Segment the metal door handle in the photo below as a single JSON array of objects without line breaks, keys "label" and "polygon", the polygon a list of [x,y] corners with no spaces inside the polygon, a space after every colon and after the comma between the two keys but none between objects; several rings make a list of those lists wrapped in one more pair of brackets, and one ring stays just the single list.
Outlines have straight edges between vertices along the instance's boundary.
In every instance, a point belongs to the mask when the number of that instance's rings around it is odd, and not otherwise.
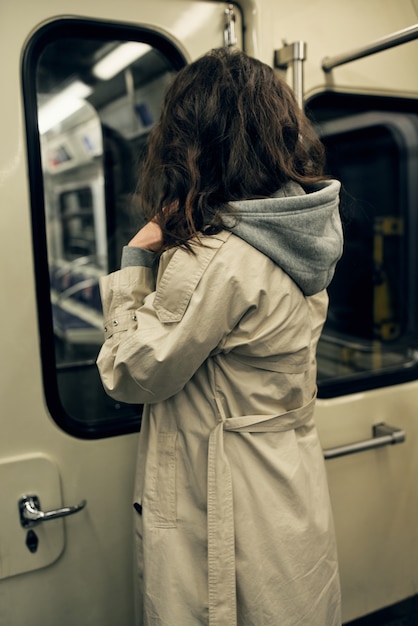
[{"label": "metal door handle", "polygon": [[335,458],[387,445],[395,444],[404,442],[406,438],[406,434],[404,430],[392,427],[384,423],[380,423],[372,427],[372,438],[366,440],[360,441],[345,445],[326,449],[323,451],[325,459]]},{"label": "metal door handle", "polygon": [[41,522],[56,519],[74,514],[82,510],[86,505],[86,500],[81,501],[77,506],[65,507],[58,509],[44,512],[40,508],[40,503],[39,498],[35,495],[27,495],[20,498],[18,502],[20,518],[20,522],[23,528],[30,528],[37,525]]}]

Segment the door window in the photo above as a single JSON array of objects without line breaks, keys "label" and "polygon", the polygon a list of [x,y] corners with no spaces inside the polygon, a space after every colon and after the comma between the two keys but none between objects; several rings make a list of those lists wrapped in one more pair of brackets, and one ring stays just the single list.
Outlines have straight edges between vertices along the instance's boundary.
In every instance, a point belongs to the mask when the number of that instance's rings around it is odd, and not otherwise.
[{"label": "door window", "polygon": [[416,378],[418,358],[417,255],[418,219],[416,211],[418,204],[418,116],[412,113],[417,107],[411,104],[411,110],[397,110],[396,102],[369,101],[333,96],[334,110],[326,98],[311,104],[315,116],[320,118],[318,129],[326,148],[328,173],[342,182],[341,205],[345,240],[344,251],[329,289],[330,303],[328,317],[318,348],[318,375],[320,396],[328,397],[396,383]]},{"label": "door window", "polygon": [[185,64],[183,56],[168,40],[148,29],[121,27],[82,20],[59,20],[44,27],[32,39],[25,52],[23,74],[29,157],[35,260],[45,395],[51,415],[65,430],[81,437],[96,437],[129,432],[139,427],[141,407],[115,402],[104,393],[95,363],[103,338],[103,326],[99,288],[99,277],[118,268],[122,247],[141,226],[135,192],[138,170],[149,132],[159,115],[165,90],[174,73]]}]

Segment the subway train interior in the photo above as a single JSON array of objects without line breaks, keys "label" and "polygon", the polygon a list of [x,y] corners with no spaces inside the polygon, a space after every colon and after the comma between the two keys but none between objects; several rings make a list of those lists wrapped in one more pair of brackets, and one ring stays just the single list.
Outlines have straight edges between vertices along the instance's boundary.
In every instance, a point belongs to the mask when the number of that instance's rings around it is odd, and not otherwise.
[{"label": "subway train interior", "polygon": [[342,181],[341,207],[345,237],[345,249],[329,291],[330,309],[318,350],[318,398],[315,415],[325,456],[339,552],[344,624],[418,625],[418,0],[243,0],[234,4],[210,0],[48,0],[14,2],[3,0],[0,5],[1,112],[0,119],[1,390],[0,449],[0,624],[6,626],[132,626],[134,619],[132,497],[141,406],[119,404],[105,395],[94,363],[103,339],[99,277],[118,268],[122,248],[141,224],[137,195],[137,175],[150,130],[158,117],[167,85],[180,67],[219,46],[237,47],[271,65],[291,85],[326,146],[328,174]]}]

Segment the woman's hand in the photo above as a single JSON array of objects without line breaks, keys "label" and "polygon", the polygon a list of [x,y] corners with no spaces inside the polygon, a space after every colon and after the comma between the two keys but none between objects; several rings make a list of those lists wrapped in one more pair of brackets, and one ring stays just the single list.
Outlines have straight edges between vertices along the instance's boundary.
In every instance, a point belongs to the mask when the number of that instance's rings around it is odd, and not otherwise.
[{"label": "woman's hand", "polygon": [[154,252],[159,252],[163,245],[163,238],[160,226],[153,220],[149,222],[142,228],[138,231],[128,244],[128,246],[137,247]]}]

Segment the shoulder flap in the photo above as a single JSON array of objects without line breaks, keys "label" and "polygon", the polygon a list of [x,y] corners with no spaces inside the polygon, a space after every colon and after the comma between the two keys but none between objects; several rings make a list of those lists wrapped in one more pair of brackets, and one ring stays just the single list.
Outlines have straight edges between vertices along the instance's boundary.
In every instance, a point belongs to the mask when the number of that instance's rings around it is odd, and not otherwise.
[{"label": "shoulder flap", "polygon": [[172,257],[163,273],[160,281],[157,287],[154,305],[159,320],[163,323],[171,323],[180,321],[201,278],[212,260],[220,248],[227,240],[231,233],[224,231],[216,235],[208,237],[202,237],[196,245],[194,254],[179,248]]}]

